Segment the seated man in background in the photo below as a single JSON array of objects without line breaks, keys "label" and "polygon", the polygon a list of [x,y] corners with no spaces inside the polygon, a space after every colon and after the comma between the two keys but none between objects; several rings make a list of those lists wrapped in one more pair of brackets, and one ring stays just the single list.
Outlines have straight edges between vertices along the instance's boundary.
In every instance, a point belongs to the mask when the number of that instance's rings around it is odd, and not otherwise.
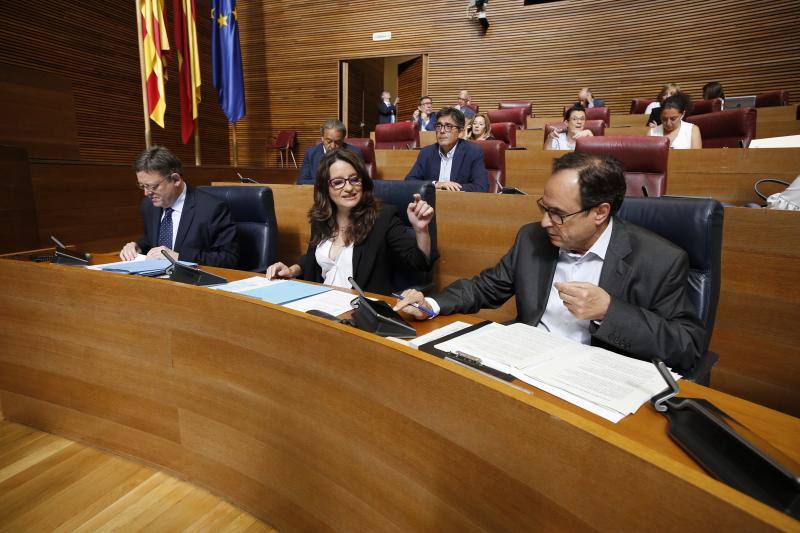
[{"label": "seated man in background", "polygon": [[445,107],[438,112],[435,126],[437,143],[421,149],[414,165],[405,180],[424,180],[434,182],[436,189],[453,191],[488,192],[488,176],[483,159],[483,151],[476,145],[459,137],[465,126],[465,116],[458,110],[452,107]]},{"label": "seated man in background", "polygon": [[543,196],[537,202],[543,217],[541,222],[527,224],[520,229],[513,246],[496,266],[487,269],[472,279],[457,281],[429,299],[417,290],[407,290],[395,307],[421,320],[429,316],[409,304],[416,303],[432,309],[436,314],[473,313],[485,308],[498,308],[514,295],[516,299],[517,321],[541,328],[561,337],[601,347],[643,360],[659,357],[676,372],[685,373],[692,369],[701,355],[706,333],[687,294],[688,254],[663,238],[614,216],[624,200],[626,186],[621,165],[612,157],[583,153],[571,153],[554,160],[552,174],[546,183]]},{"label": "seated man in background", "polygon": [[470,106],[472,102],[468,90],[461,90],[459,94],[458,100],[458,104],[454,107],[459,110],[464,114],[466,120],[469,121],[475,117],[476,113]]},{"label": "seated man in background", "polygon": [[436,113],[432,112],[432,99],[428,96],[422,96],[419,100],[419,106],[413,113],[411,121],[418,124],[420,131],[434,131],[434,127],[436,122]]},{"label": "seated man in background", "polygon": [[320,127],[321,137],[321,142],[306,149],[297,184],[312,185],[315,183],[317,168],[324,154],[334,149],[344,148],[356,153],[359,157],[363,159],[363,154],[359,148],[348,144],[343,141],[347,135],[347,128],[342,122],[336,119],[329,119]]},{"label": "seated man in background", "polygon": [[585,109],[597,107],[604,107],[605,105],[604,101],[598,98],[594,98],[592,92],[588,87],[584,87],[579,91],[577,104],[579,104]]},{"label": "seated man in background", "polygon": [[236,228],[231,218],[227,204],[211,195],[188,186],[184,179],[181,161],[165,148],[160,146],[153,146],[140,154],[134,164],[139,188],[144,192],[141,208],[144,224],[144,234],[138,241],[126,243],[120,254],[121,260],[134,260],[138,254],[146,254],[148,259],[163,259],[162,249],[174,258],[210,266],[232,268],[237,265],[239,257],[238,245],[236,241]]}]

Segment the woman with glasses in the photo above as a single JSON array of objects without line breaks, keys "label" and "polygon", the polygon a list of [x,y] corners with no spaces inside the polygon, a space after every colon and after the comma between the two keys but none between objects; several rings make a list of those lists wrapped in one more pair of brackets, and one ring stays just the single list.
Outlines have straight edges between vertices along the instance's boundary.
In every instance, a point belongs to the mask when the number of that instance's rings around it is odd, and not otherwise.
[{"label": "woman with glasses", "polygon": [[671,148],[678,149],[702,149],[702,142],[700,130],[696,125],[683,121],[685,114],[691,107],[690,97],[685,93],[679,92],[664,101],[661,107],[661,124],[649,130],[649,136],[665,136],[669,138]]},{"label": "woman with glasses", "polygon": [[564,115],[566,128],[554,128],[545,140],[544,150],[564,150],[573,151],[575,148],[576,139],[580,137],[593,136],[591,130],[585,129],[586,115],[585,109],[579,104],[575,104],[566,111]]},{"label": "woman with glasses", "polygon": [[360,287],[368,292],[390,295],[395,289],[392,284],[392,271],[396,268],[430,271],[437,254],[432,248],[428,226],[434,215],[434,209],[417,194],[407,206],[407,215],[413,229],[413,234],[403,225],[394,206],[380,203],[373,195],[373,184],[361,159],[347,149],[329,151],[323,158],[318,169],[314,189],[314,203],[309,213],[311,236],[307,252],[296,264],[289,266],[280,262],[271,265],[265,273],[268,278],[298,278],[344,288],[351,288],[348,277],[352,276]]}]

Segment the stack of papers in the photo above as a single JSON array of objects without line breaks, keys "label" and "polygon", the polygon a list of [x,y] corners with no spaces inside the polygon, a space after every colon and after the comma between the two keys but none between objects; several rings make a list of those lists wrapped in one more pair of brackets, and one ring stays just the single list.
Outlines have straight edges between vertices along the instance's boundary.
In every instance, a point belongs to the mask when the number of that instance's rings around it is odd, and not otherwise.
[{"label": "stack of papers", "polygon": [[[604,349],[585,345],[558,337],[540,329],[524,324],[518,323],[507,326],[492,325],[436,345],[437,349],[448,352],[465,354],[479,359],[482,364],[509,374],[616,423],[627,415],[633,413],[653,396],[667,387],[653,364],[614,353]],[[681,377],[673,373],[676,380]]]},{"label": "stack of papers", "polygon": [[[154,260],[140,259],[138,258],[132,261],[123,261],[87,267],[88,269],[127,274],[146,276],[159,276],[164,274],[171,264],[167,259],[158,259]],[[196,267],[198,263],[194,263],[183,261],[177,261],[182,265],[190,267]],[[140,255],[139,257],[145,258]]]},{"label": "stack of papers", "polygon": [[216,289],[256,298],[260,300],[294,309],[303,312],[311,310],[318,310],[336,316],[351,310],[350,302],[354,299],[354,295],[347,292],[338,291],[326,286],[317,285],[290,280],[270,280],[263,276],[257,276],[213,287]]}]

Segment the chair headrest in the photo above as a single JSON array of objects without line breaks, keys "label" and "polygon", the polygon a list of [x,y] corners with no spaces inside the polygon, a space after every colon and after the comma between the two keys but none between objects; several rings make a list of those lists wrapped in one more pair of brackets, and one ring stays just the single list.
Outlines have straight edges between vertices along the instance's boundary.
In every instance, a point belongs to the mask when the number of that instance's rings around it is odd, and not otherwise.
[{"label": "chair headrest", "polygon": [[[385,203],[394,205],[398,209],[400,218],[406,226],[410,226],[406,211],[408,205],[412,200],[414,194],[420,194],[422,198],[435,209],[436,205],[435,187],[430,181],[412,180],[376,180],[374,183],[373,195]],[[434,231],[433,225],[430,230]]]},{"label": "chair headrest", "polygon": [[524,129],[526,126],[527,112],[525,108],[518,107],[520,108],[508,108],[488,111],[487,113],[491,122],[493,123],[498,122],[511,122],[517,125],[517,129]]},{"label": "chair headrest", "polygon": [[666,174],[669,150],[669,140],[665,137],[621,136],[594,136],[592,137],[581,137],[576,140],[576,151],[610,155],[619,160],[627,172],[652,173],[659,173]]},{"label": "chair headrest", "polygon": [[233,221],[237,223],[246,222],[266,223],[275,221],[273,193],[269,187],[265,186],[205,186],[197,188],[204,193],[210,194],[225,201],[229,208]]},{"label": "chair headrest", "polygon": [[742,145],[746,147],[756,134],[757,109],[753,108],[748,109],[736,109],[720,111],[687,117],[686,121],[697,125],[700,130],[704,148],[720,148],[725,147],[736,148]]}]

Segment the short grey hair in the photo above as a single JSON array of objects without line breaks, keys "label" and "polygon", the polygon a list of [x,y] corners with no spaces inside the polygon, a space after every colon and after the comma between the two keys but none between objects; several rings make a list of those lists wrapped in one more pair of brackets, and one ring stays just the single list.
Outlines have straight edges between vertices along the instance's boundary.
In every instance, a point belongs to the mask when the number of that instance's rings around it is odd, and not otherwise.
[{"label": "short grey hair", "polygon": [[343,137],[347,137],[347,129],[343,122],[337,119],[327,119],[320,129],[320,135],[324,135],[324,130],[334,130],[343,133]]}]

